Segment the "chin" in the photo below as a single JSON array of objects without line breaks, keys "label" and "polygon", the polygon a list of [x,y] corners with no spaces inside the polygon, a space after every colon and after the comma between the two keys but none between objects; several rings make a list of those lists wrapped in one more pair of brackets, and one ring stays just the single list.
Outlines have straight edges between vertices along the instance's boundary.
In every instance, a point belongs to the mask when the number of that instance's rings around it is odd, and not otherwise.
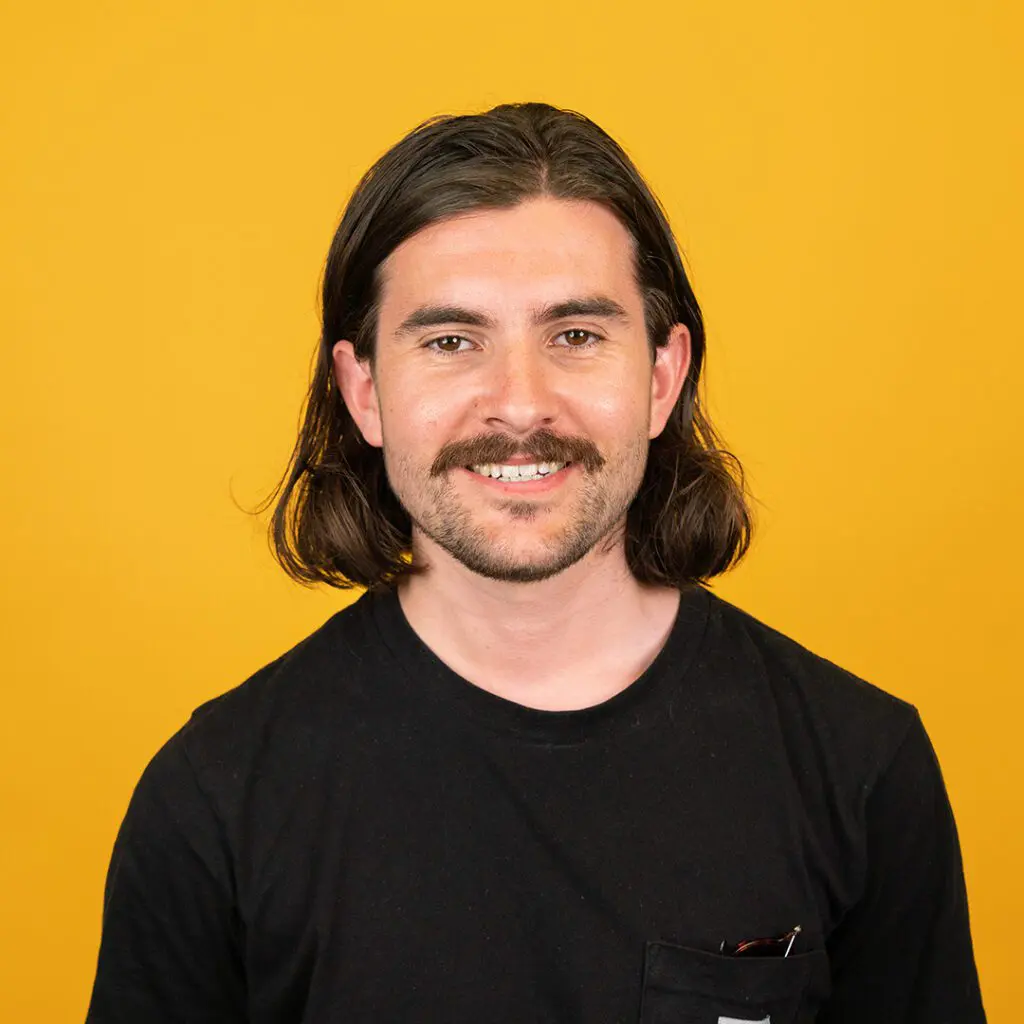
[{"label": "chin", "polygon": [[587,555],[590,548],[581,549],[563,545],[556,549],[549,545],[535,544],[519,546],[503,545],[499,542],[483,550],[477,545],[452,545],[447,551],[470,571],[486,578],[508,582],[537,582],[551,578],[563,572]]},{"label": "chin", "polygon": [[570,567],[561,563],[542,562],[498,563],[492,561],[480,562],[463,561],[463,564],[474,573],[488,579],[510,583],[534,583],[555,577]]}]

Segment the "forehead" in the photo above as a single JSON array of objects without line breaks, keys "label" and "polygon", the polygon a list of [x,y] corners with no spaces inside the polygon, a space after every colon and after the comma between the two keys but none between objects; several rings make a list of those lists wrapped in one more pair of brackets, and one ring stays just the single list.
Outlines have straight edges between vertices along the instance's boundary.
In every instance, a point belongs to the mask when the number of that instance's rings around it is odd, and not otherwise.
[{"label": "forehead", "polygon": [[597,202],[540,198],[529,199],[511,208],[475,211],[451,217],[420,230],[395,249],[381,267],[381,314],[399,314],[401,308],[427,300],[472,300],[493,308],[558,301],[570,295],[600,291],[625,302],[641,300],[635,277],[634,245],[630,234],[614,214]]}]

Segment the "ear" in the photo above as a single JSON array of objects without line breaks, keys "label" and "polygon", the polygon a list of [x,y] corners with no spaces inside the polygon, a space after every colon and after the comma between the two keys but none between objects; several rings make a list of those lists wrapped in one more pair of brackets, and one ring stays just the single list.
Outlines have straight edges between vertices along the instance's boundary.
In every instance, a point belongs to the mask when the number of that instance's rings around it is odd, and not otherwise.
[{"label": "ear", "polygon": [[380,407],[369,360],[360,360],[355,356],[353,343],[342,339],[335,344],[332,351],[335,381],[350,413],[366,442],[374,447],[383,447]]},{"label": "ear", "polygon": [[649,438],[657,437],[663,430],[670,414],[679,397],[691,363],[691,336],[687,326],[676,324],[671,327],[666,344],[656,347],[651,386],[651,409]]}]

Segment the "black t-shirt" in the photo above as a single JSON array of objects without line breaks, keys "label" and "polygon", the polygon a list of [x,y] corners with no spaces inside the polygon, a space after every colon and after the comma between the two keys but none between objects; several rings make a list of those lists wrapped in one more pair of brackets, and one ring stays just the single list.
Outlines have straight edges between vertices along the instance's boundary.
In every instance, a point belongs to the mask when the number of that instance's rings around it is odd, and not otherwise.
[{"label": "black t-shirt", "polygon": [[[307,1024],[536,1024],[718,1024],[730,1021],[968,1024],[983,1021],[957,836],[938,764],[915,709],[816,655],[700,586],[685,590],[669,640],[646,672],[616,697],[584,710],[556,712],[525,708],[471,685],[443,664],[412,630],[393,591],[366,595],[243,684],[202,706],[153,758],[138,783],[114,848],[105,897],[103,935],[88,1022]],[[753,958],[728,955],[741,940],[777,937],[801,926],[789,955]]]}]

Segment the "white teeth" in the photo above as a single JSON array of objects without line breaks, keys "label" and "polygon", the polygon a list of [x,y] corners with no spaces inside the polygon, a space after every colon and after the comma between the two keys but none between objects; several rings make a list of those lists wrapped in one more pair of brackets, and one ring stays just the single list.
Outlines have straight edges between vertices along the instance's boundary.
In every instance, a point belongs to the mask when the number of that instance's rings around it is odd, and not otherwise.
[{"label": "white teeth", "polygon": [[480,464],[470,467],[475,473],[495,479],[500,479],[506,482],[524,482],[543,478],[564,468],[567,463],[555,462],[547,463],[518,465]]}]

